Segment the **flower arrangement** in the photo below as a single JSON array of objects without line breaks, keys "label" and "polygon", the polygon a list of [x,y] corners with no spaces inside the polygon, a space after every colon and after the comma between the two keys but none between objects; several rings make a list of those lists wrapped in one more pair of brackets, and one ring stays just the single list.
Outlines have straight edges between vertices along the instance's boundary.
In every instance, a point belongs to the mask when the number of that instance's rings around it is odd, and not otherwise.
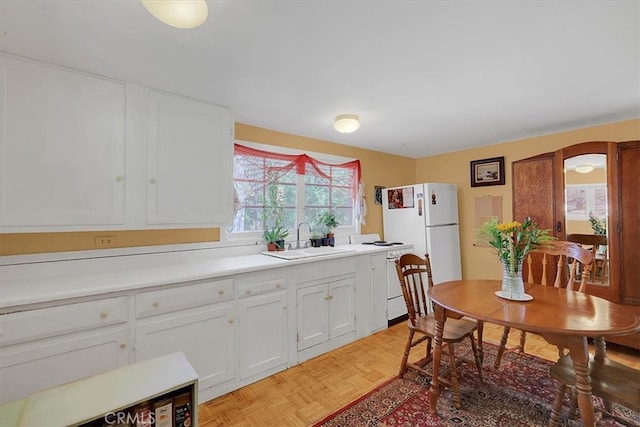
[{"label": "flower arrangement", "polygon": [[606,223],[605,219],[602,219],[596,216],[590,210],[588,219],[589,221],[594,234],[599,235],[606,235]]},{"label": "flower arrangement", "polygon": [[513,276],[518,272],[522,261],[526,256],[530,250],[540,245],[548,243],[556,239],[550,235],[550,229],[539,229],[535,223],[528,216],[521,223],[516,221],[501,223],[496,219],[484,223],[480,229],[478,235],[479,240],[487,243],[496,249],[499,257],[505,269]]}]

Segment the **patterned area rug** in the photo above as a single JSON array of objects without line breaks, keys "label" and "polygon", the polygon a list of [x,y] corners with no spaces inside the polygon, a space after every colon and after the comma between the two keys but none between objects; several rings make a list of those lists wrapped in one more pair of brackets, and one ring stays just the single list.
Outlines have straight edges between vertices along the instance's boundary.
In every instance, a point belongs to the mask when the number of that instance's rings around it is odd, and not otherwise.
[{"label": "patterned area rug", "polygon": [[[429,380],[410,369],[403,379],[395,377],[334,413],[317,422],[313,427],[398,426],[406,427],[433,426],[488,427],[543,426],[548,425],[553,400],[556,390],[556,384],[549,374],[551,362],[526,354],[508,353],[504,355],[499,371],[492,369],[498,347],[484,342],[484,383],[480,381],[469,346],[463,343],[456,348],[457,358],[463,362],[458,369],[462,407],[457,410],[453,405],[453,394],[447,387],[441,393],[438,405],[438,415],[429,414]],[[616,405],[613,414],[629,421],[624,425],[609,417],[600,418],[597,425],[609,427],[627,425],[640,426],[640,415],[626,408]],[[569,420],[569,402],[567,396],[559,426],[581,426],[580,420]],[[600,399],[593,397],[595,409],[603,407]]]}]

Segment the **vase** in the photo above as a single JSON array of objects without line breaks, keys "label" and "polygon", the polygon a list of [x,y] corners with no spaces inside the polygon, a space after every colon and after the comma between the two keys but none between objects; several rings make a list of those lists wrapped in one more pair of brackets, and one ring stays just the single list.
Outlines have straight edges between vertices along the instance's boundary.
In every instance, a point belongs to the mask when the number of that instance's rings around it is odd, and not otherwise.
[{"label": "vase", "polygon": [[502,284],[501,291],[497,291],[496,294],[501,297],[507,299],[521,301],[526,301],[532,299],[532,297],[524,292],[524,284],[522,276],[522,270],[523,260],[517,260],[514,271],[506,260],[501,260],[503,273],[502,276]]}]

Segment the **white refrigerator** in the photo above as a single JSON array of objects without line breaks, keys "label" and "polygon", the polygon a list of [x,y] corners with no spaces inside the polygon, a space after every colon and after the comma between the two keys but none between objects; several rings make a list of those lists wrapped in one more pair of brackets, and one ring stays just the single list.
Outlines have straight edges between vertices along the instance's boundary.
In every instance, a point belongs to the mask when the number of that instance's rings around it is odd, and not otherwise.
[{"label": "white refrigerator", "polygon": [[413,244],[413,252],[422,257],[428,252],[431,261],[434,284],[461,279],[460,241],[459,230],[457,187],[455,184],[439,183],[426,183],[383,189],[383,213],[384,239],[389,242],[399,242]]}]

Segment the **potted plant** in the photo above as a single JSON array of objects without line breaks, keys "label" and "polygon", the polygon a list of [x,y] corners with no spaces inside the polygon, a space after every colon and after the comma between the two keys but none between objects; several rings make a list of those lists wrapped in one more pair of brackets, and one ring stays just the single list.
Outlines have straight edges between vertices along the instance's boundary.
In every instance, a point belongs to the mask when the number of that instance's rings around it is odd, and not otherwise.
[{"label": "potted plant", "polygon": [[334,212],[330,211],[324,211],[318,218],[318,222],[322,225],[325,235],[327,239],[327,244],[334,247],[335,241],[334,234],[332,230],[336,228],[339,224],[337,220]]},{"label": "potted plant", "polygon": [[284,251],[285,249],[285,238],[289,235],[289,231],[281,226],[279,226],[276,228],[278,231],[278,237],[275,243],[276,243],[276,250],[279,251]]},{"label": "potted plant", "polygon": [[322,234],[317,232],[313,232],[310,238],[311,246],[314,247],[318,247],[322,246]]},{"label": "potted plant", "polygon": [[285,219],[285,212],[284,193],[276,181],[268,185],[265,201],[265,208],[263,212],[264,230],[263,236],[267,244],[268,250],[272,251],[274,250],[285,251],[285,239],[290,232],[284,227]]},{"label": "potted plant", "polygon": [[263,237],[267,243],[267,247],[268,251],[284,250],[284,239],[289,235],[288,231],[281,226],[277,225],[272,228],[267,228],[264,230]]}]

